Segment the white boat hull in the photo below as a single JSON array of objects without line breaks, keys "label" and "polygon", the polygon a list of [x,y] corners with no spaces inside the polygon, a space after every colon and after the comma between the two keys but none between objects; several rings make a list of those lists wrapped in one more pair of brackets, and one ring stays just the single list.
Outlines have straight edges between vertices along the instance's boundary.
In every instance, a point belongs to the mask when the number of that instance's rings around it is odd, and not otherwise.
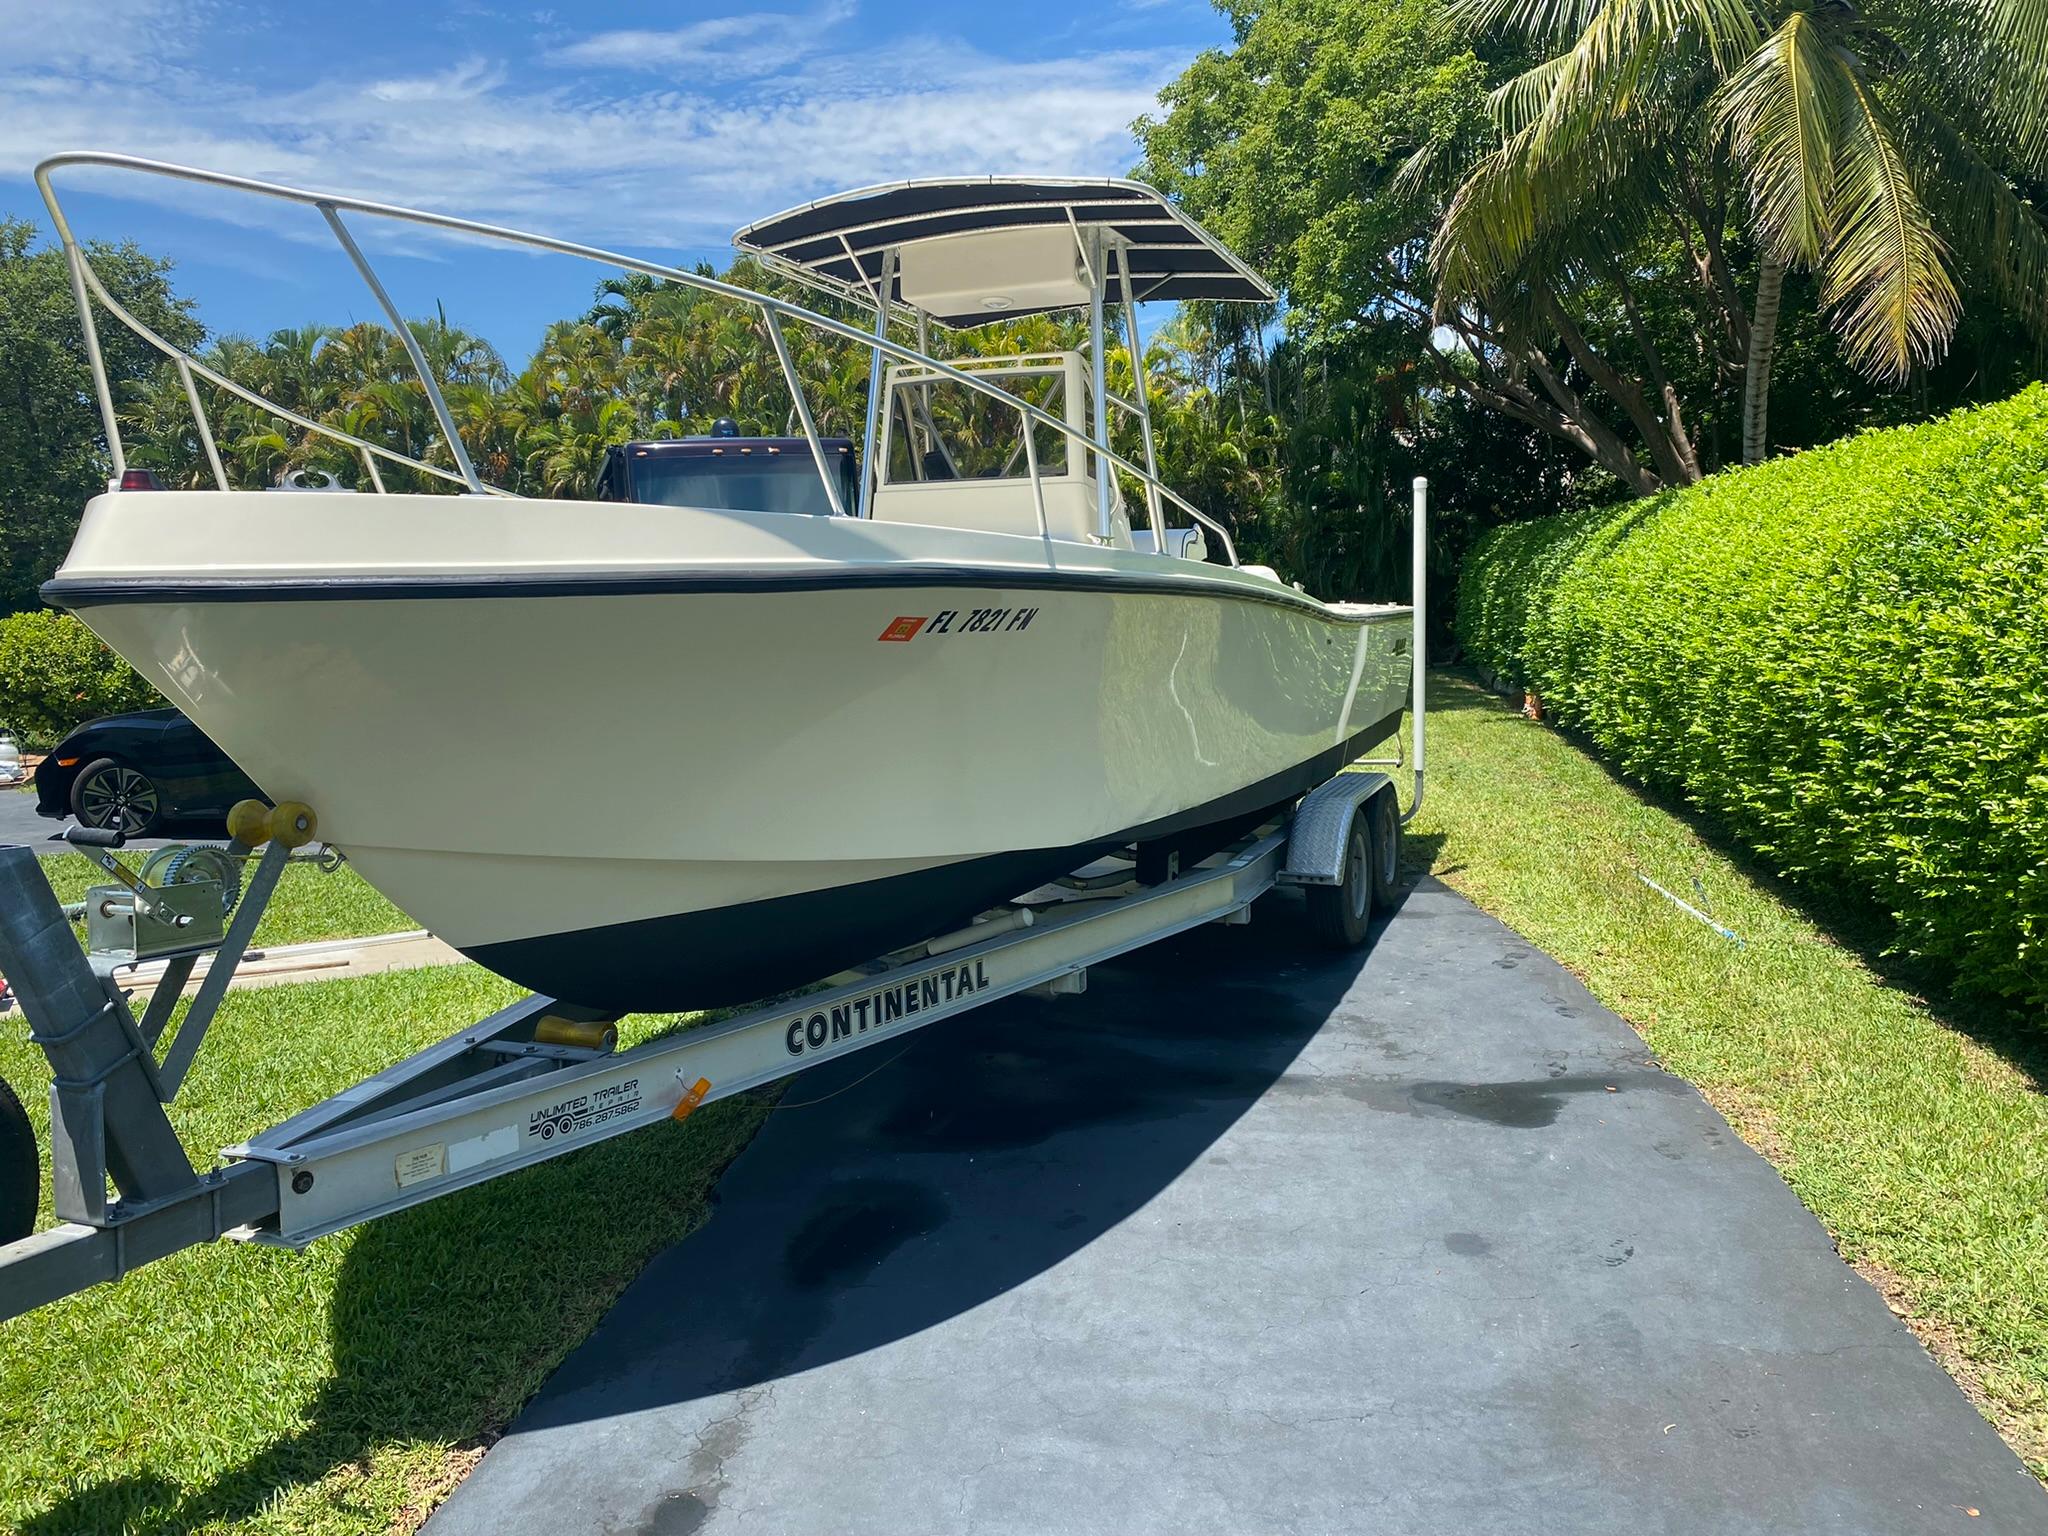
[{"label": "white boat hull", "polygon": [[[304,800],[367,879],[453,946],[535,990],[605,1010],[668,1008],[746,1000],[925,936],[1125,841],[1163,839],[1287,801],[1390,732],[1404,703],[1410,611],[1330,608],[1260,578],[1143,554],[960,531],[600,504],[200,493],[101,497],[50,591],[149,677],[275,798]],[[267,558],[243,568],[195,554],[248,549]]]}]

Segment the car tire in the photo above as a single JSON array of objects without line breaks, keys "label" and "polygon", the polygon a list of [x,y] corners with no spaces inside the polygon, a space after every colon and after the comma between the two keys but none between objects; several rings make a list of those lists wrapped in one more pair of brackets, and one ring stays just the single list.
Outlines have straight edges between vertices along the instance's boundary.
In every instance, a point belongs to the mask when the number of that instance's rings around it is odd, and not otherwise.
[{"label": "car tire", "polygon": [[40,1161],[32,1125],[20,1101],[5,1081],[0,1079],[0,1246],[31,1236],[36,1222],[40,1189]]},{"label": "car tire", "polygon": [[70,802],[73,814],[81,825],[102,830],[112,829],[118,820],[121,829],[129,838],[149,835],[157,826],[161,813],[161,797],[155,785],[145,774],[112,757],[96,759],[80,772],[71,787]]}]

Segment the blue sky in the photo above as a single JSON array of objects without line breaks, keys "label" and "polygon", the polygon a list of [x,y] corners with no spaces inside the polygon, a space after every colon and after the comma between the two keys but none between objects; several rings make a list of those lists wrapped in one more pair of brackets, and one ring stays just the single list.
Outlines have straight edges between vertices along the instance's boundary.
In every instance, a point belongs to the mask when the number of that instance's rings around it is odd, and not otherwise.
[{"label": "blue sky", "polygon": [[[479,3],[258,6],[223,0],[0,0],[0,211],[48,223],[28,173],[42,155],[69,148],[114,150],[529,227],[663,261],[726,260],[734,227],[814,196],[898,177],[971,173],[1123,174],[1135,158],[1127,126],[1199,49],[1227,42],[1227,26],[1205,0],[1037,0],[1030,4],[904,4],[891,0],[771,0],[772,8],[703,4],[500,5]],[[80,170],[58,185],[83,237],[131,237],[178,262],[177,280],[211,330],[261,334],[278,326],[369,318],[375,308],[313,213],[158,181]],[[363,229],[360,235],[403,309],[422,314],[436,305],[521,359],[546,321],[584,308],[599,270],[566,258],[476,252],[440,239]]]}]

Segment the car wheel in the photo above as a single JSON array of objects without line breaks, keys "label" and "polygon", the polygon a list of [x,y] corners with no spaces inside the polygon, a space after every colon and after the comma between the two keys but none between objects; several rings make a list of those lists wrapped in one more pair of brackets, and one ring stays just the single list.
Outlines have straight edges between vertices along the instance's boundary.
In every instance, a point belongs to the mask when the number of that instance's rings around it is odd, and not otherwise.
[{"label": "car wheel", "polygon": [[131,838],[148,834],[158,822],[161,806],[158,789],[145,774],[114,759],[105,757],[89,764],[74,782],[70,797],[73,813],[81,825],[100,830],[118,829]]}]

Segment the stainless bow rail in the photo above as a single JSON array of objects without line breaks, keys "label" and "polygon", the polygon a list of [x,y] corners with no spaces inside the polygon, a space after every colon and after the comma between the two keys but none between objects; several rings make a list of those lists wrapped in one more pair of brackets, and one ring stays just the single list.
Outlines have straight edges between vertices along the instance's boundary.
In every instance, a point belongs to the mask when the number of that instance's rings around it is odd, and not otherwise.
[{"label": "stainless bow rail", "polygon": [[[918,364],[940,378],[988,396],[1018,412],[1042,537],[1050,538],[1032,426],[1049,428],[1134,479],[1143,488],[1156,552],[1171,553],[1161,502],[1169,503],[1218,537],[1231,566],[1240,563],[1228,529],[1107,443],[1110,403],[1140,417],[1148,459],[1153,455],[1151,425],[1142,387],[1137,405],[1109,396],[1103,379],[1103,347],[1096,346],[1093,361],[1101,438],[1096,438],[966,370],[899,343],[887,335],[888,305],[878,305],[875,327],[869,331],[766,294],[685,270],[568,240],[459,217],[110,152],[80,151],[51,156],[33,172],[64,252],[116,479],[127,469],[125,448],[93,314],[92,301],[173,363],[180,377],[216,486],[230,488],[196,382],[201,378],[268,414],[358,451],[374,490],[384,492],[378,459],[463,487],[467,494],[509,496],[518,494],[480,479],[428,361],[341,214],[358,214],[578,258],[708,293],[759,312],[834,510],[846,512],[779,323],[789,319],[867,349],[872,357]],[[392,325],[424,389],[454,468],[432,463],[300,414],[257,394],[161,335],[112,297],[77,242],[53,185],[54,173],[73,166],[113,169],[220,188],[317,209]],[[872,484],[879,364],[872,369],[865,484]],[[1124,296],[1135,382],[1145,375],[1127,277]],[[1102,336],[1100,284],[1096,288],[1094,335]],[[1107,497],[1109,476],[1103,475],[1098,488]]]}]

